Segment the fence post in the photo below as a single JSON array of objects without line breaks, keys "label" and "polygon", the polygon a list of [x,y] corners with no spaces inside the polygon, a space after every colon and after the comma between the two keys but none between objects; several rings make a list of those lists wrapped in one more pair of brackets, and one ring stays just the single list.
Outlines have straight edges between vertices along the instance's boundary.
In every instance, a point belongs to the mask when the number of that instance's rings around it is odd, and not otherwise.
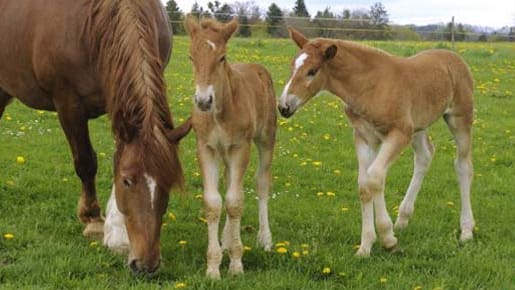
[{"label": "fence post", "polygon": [[451,38],[452,48],[454,51],[455,47],[455,28],[454,30],[455,24],[455,18],[456,17],[452,16],[451,27]]}]

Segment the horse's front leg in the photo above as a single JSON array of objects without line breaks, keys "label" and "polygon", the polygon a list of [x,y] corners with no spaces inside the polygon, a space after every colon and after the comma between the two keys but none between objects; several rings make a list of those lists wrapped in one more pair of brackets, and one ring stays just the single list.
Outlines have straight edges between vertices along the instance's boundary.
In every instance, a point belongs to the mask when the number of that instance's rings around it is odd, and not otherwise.
[{"label": "horse's front leg", "polygon": [[87,115],[78,98],[70,89],[62,89],[54,99],[59,119],[72,151],[75,170],[82,183],[82,189],[77,211],[79,219],[86,225],[82,235],[89,237],[101,237],[103,234],[103,228],[104,220],[102,216],[96,193],[95,180],[97,169],[97,159],[89,138],[88,121]]},{"label": "horse's front leg", "polygon": [[226,225],[227,229],[224,234],[228,236],[222,238],[228,242],[228,247],[230,259],[229,274],[234,275],[243,273],[242,254],[243,256],[243,247],[240,234],[240,227],[244,204],[243,183],[244,175],[249,162],[250,148],[250,142],[240,145],[234,145],[229,148],[227,154],[226,152],[229,167],[230,181],[226,196],[226,204],[227,216]]}]

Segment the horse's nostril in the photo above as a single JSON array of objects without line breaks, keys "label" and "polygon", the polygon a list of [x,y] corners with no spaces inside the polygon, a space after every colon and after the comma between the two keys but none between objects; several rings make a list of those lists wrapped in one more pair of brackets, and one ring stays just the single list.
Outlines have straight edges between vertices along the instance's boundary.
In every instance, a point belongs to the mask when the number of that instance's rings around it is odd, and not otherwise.
[{"label": "horse's nostril", "polygon": [[137,266],[139,266],[138,264],[138,260],[136,259],[134,259],[129,262],[129,267],[133,273],[134,274],[136,274],[140,272],[142,270]]}]

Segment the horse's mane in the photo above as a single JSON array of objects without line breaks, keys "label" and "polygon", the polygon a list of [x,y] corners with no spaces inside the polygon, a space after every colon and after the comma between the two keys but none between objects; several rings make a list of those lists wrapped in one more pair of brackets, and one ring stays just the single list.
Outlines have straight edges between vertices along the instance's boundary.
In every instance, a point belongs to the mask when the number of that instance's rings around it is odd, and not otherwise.
[{"label": "horse's mane", "polygon": [[90,12],[84,31],[84,38],[90,54],[90,61],[97,65],[103,93],[106,99],[107,110],[112,120],[113,131],[116,138],[126,143],[141,142],[145,157],[145,166],[155,174],[164,176],[162,180],[171,179],[172,184],[178,182],[182,185],[182,171],[177,156],[177,148],[166,139],[166,131],[173,128],[171,117],[166,98],[166,91],[163,73],[165,64],[161,61],[159,55],[158,22],[156,12],[160,11],[161,7],[158,1],[140,0],[91,0]]}]

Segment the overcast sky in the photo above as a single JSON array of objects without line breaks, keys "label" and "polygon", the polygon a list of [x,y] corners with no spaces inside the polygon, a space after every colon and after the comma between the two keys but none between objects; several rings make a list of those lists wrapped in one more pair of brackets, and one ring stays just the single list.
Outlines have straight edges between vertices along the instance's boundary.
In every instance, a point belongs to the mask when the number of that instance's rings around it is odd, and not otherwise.
[{"label": "overcast sky", "polygon": [[[363,8],[368,10],[370,6],[376,2],[382,2],[389,14],[390,21],[396,24],[416,24],[418,25],[449,22],[452,16],[455,16],[456,21],[461,23],[499,28],[505,26],[515,26],[515,0],[425,0],[421,1],[399,0],[357,0],[349,1],[327,0],[305,0],[306,5],[311,15],[328,7],[334,12],[341,14],[344,8],[351,9]],[[271,3],[275,3],[283,9],[292,10],[295,0],[256,0],[255,2],[265,11]],[[210,0],[176,0],[182,11],[188,13],[191,9],[192,5],[196,2],[205,8]],[[222,3],[247,2],[247,0],[218,0]],[[160,0],[164,3],[168,0]]]}]

